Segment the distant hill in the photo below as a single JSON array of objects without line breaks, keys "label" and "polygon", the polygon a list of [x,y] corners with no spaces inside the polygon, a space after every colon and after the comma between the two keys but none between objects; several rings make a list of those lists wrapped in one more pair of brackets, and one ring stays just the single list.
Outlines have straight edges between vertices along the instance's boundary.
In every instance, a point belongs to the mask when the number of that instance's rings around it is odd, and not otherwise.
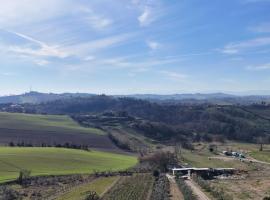
[{"label": "distant hill", "polygon": [[244,105],[263,102],[270,103],[270,95],[248,95],[244,96],[236,95],[221,93],[211,93],[207,94],[199,93],[196,93],[192,94],[176,94],[168,95],[146,94],[140,94],[121,96],[121,95],[118,97],[129,97],[133,98],[146,100],[154,102],[171,103],[193,104],[208,104],[229,105],[240,104]]},{"label": "distant hill", "polygon": [[238,105],[195,104],[189,105],[177,103],[171,104],[151,102],[146,100],[124,97],[119,98],[105,95],[98,95],[90,97],[81,97],[61,99],[53,101],[34,105],[26,104],[18,108],[11,106],[2,107],[2,111],[17,112],[39,113],[50,114],[64,114],[73,116],[82,115],[94,115],[107,112],[122,112],[132,117],[139,118],[146,121],[141,123],[134,122],[131,128],[139,129],[150,137],[155,139],[164,140],[179,138],[183,140],[183,136],[191,138],[195,140],[202,138],[206,140],[210,137],[214,136],[235,140],[250,142],[254,142],[259,137],[268,136],[270,141],[270,105],[264,104]]},{"label": "distant hill", "polygon": [[79,93],[64,93],[60,94],[50,93],[42,93],[33,91],[28,93],[17,95],[4,96],[0,97],[0,104],[13,103],[18,104],[29,103],[36,104],[44,102],[52,101],[60,99],[63,99],[77,97],[88,97],[93,96],[93,94]]},{"label": "distant hill", "polygon": [[[120,95],[114,95],[111,97],[126,97],[145,100],[158,103],[168,103],[175,104],[173,103],[192,104],[208,104],[229,105],[240,104],[244,105],[263,102],[270,103],[270,95],[255,95],[241,96],[229,94],[221,93],[211,93],[207,94],[199,93],[190,94],[173,94],[169,95],[149,94]],[[82,97],[84,98],[89,97],[96,96],[96,94],[82,93],[63,93],[61,94],[33,92],[31,92],[19,95],[0,96],[0,104],[4,104],[8,103],[19,104],[29,103],[36,104],[52,101],[63,99]]]},{"label": "distant hill", "polygon": [[129,97],[141,99],[145,99],[162,100],[176,100],[191,99],[200,100],[213,99],[232,98],[237,96],[223,93],[211,93],[207,94],[199,93],[193,93],[195,94],[189,93],[191,94],[175,94],[167,95],[149,94],[142,94],[126,95],[126,97]]}]

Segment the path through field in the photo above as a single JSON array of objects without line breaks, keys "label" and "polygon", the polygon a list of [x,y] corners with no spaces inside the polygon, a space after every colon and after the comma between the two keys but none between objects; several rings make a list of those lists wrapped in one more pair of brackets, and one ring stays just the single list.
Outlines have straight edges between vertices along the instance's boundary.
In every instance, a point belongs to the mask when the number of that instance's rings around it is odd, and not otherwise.
[{"label": "path through field", "polygon": [[184,198],[173,176],[172,176],[168,174],[166,175],[170,183],[170,194],[172,195],[170,199],[173,200],[184,200]]},{"label": "path through field", "polygon": [[199,200],[210,200],[210,198],[204,194],[201,190],[198,185],[191,180],[186,180],[185,183],[192,189],[193,193],[197,196]]}]

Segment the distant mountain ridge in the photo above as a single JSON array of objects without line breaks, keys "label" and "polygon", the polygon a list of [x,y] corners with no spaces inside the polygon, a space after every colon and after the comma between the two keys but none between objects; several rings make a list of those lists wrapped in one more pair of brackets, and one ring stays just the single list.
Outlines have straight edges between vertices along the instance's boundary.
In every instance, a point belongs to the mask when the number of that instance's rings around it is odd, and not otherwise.
[{"label": "distant mountain ridge", "polygon": [[191,99],[202,100],[214,98],[232,98],[237,96],[235,95],[228,94],[222,93],[211,93],[207,94],[201,93],[186,93],[182,94],[175,94],[167,95],[149,94],[140,94],[128,95],[124,95],[122,96],[135,98],[142,99],[152,99],[167,100],[169,99],[174,100]]},{"label": "distant mountain ridge", "polygon": [[[154,102],[171,103],[198,104],[206,103],[215,104],[227,105],[236,104],[245,104],[260,103],[264,101],[270,104],[270,95],[251,95],[245,96],[235,95],[223,93],[186,93],[184,94],[172,94],[168,95],[152,94],[142,94],[120,95],[111,95],[114,97],[126,97],[138,99],[146,100]],[[96,94],[86,93],[64,93],[60,94],[52,93],[44,93],[33,91],[18,95],[0,96],[0,104],[12,103],[17,104],[31,103],[36,104],[52,101],[63,99],[82,97],[83,98],[89,97],[96,96]]]}]

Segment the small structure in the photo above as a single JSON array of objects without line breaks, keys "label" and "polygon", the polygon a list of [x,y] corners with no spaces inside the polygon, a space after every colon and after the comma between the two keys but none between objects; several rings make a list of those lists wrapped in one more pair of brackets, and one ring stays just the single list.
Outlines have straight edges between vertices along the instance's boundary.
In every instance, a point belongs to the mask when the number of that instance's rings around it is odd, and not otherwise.
[{"label": "small structure", "polygon": [[201,168],[189,167],[187,168],[172,168],[172,173],[174,176],[179,172],[183,175],[185,175],[181,177],[186,177],[186,176],[190,178],[191,174],[194,173],[199,174],[203,176],[210,177],[212,177],[224,174],[233,174],[233,173],[235,170],[235,168]]}]

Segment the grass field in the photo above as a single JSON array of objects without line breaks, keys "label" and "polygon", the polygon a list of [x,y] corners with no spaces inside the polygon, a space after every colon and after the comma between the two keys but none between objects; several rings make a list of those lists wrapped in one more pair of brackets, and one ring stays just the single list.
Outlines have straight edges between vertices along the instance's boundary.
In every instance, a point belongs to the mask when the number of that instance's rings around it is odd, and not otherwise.
[{"label": "grass field", "polygon": [[214,159],[210,157],[212,157],[219,156],[212,153],[208,150],[208,146],[207,144],[197,145],[199,144],[194,144],[195,151],[186,150],[182,150],[182,160],[186,163],[194,167],[213,167],[211,168],[220,167],[234,168],[241,169],[245,169],[245,170],[250,168],[251,167],[237,160],[228,160]]},{"label": "grass field", "polygon": [[250,157],[251,156],[256,159],[262,161],[270,163],[270,151],[254,151],[250,153]]},{"label": "grass field", "polygon": [[128,168],[136,164],[137,160],[135,157],[124,155],[109,153],[94,151],[87,152],[87,151],[69,149],[55,148],[30,148],[0,147],[0,182],[2,182],[14,179],[17,177],[20,170],[23,169],[31,170],[31,175],[62,175],[69,174],[90,173],[96,170],[100,171],[111,170],[120,170]]},{"label": "grass field", "polygon": [[87,184],[84,184],[80,186],[74,188],[70,191],[56,199],[59,200],[81,200],[85,199],[86,196],[89,191],[93,191],[97,193],[99,196],[111,186],[118,178],[119,177],[103,177],[98,179],[97,179]]},{"label": "grass field", "polygon": [[247,155],[252,157],[260,161],[269,162],[270,164],[270,145],[268,144],[263,145],[263,151],[259,151],[260,146],[259,144],[241,143],[236,143],[232,142],[232,143],[225,144],[223,145],[219,145],[220,150],[230,150],[235,151],[242,152]]},{"label": "grass field", "polygon": [[41,131],[39,130],[50,131],[63,131],[74,132],[85,133],[104,134],[101,130],[93,128],[85,128],[81,126],[80,126],[68,116],[56,115],[40,115],[13,113],[8,113],[0,112],[0,128],[12,129],[25,130],[32,130],[30,131],[36,130]]}]

